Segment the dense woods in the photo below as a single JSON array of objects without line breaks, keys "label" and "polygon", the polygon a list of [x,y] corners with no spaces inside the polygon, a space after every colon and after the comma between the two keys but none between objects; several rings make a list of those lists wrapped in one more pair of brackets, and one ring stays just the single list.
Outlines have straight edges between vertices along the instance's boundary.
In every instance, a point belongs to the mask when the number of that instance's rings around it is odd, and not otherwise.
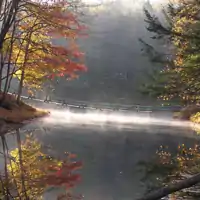
[{"label": "dense woods", "polygon": [[[200,19],[200,2],[196,0],[191,1],[178,1],[169,3],[162,11],[162,18],[154,13],[152,9],[146,7],[144,8],[146,27],[147,29],[152,35],[153,40],[161,41],[166,46],[165,51],[161,52],[145,41],[141,37],[140,42],[144,50],[152,62],[157,63],[162,67],[162,69],[158,68],[151,77],[151,83],[144,83],[143,92],[157,97],[160,99],[170,102],[176,101],[184,105],[194,105],[199,104],[200,97],[199,94],[199,79],[198,81],[200,67],[199,52],[200,39],[199,35]],[[177,150],[177,154],[172,153],[166,147],[160,146],[157,152],[157,158],[154,164],[147,167],[148,174],[147,179],[150,179],[150,176],[156,178],[158,185],[155,185],[149,190],[154,191],[140,200],[157,199],[166,196],[173,199],[199,199],[199,184],[200,180],[199,173],[199,143],[197,139],[195,146],[187,149],[184,144],[178,146]],[[199,123],[199,113],[198,113],[190,119]],[[158,170],[161,165],[162,171]]]},{"label": "dense woods", "polygon": [[[55,1],[25,1],[21,0],[17,1],[10,1],[4,0],[1,5],[1,19],[2,23],[1,32],[1,63],[0,74],[1,80],[0,85],[3,93],[7,93],[10,87],[11,82],[13,75],[19,79],[18,98],[19,101],[23,86],[25,86],[31,90],[36,89],[42,89],[47,79],[53,79],[59,76],[69,78],[75,78],[78,71],[85,71],[86,69],[83,63],[83,54],[80,50],[76,42],[77,38],[85,34],[86,27],[80,22],[79,15],[79,2]],[[58,38],[62,37],[65,41],[66,39],[68,44],[64,46],[60,46],[52,44],[52,39],[57,37]]]},{"label": "dense woods", "polygon": [[[80,51],[76,41],[80,37],[86,34],[86,28],[80,19],[80,2],[60,0],[50,0],[46,1],[34,0],[2,0],[0,3],[0,106],[2,155],[4,159],[4,170],[0,177],[0,199],[40,199],[47,188],[54,187],[62,187],[65,191],[56,199],[79,199],[82,197],[72,195],[70,191],[80,180],[80,175],[72,172],[81,167],[81,163],[69,160],[74,159],[75,155],[65,154],[65,159],[57,159],[42,153],[42,146],[39,142],[28,136],[22,144],[19,131],[15,132],[17,148],[10,151],[6,142],[3,130],[7,123],[20,123],[26,120],[47,115],[46,111],[39,110],[26,104],[21,101],[22,90],[25,88],[33,93],[36,90],[42,90],[48,93],[56,77],[62,77],[66,80],[76,78],[78,75],[79,71],[86,71],[86,67],[84,64],[84,54]],[[13,95],[9,94],[11,84],[13,77],[18,78],[18,89],[17,94]],[[53,44],[52,39],[62,37],[68,44],[61,46]]]},{"label": "dense woods", "polygon": [[195,0],[191,1],[179,1],[176,3],[171,3],[163,9],[164,20],[162,20],[152,12],[146,8],[144,10],[146,18],[145,21],[147,25],[147,30],[153,34],[152,39],[161,41],[165,43],[167,47],[166,51],[162,53],[158,52],[155,48],[141,40],[145,50],[149,52],[151,59],[154,62],[161,63],[164,69],[155,71],[152,80],[152,84],[145,84],[145,87],[150,94],[155,95],[164,100],[177,100],[183,103],[195,103],[199,102],[199,83],[198,79],[199,63],[199,43],[200,39],[199,34],[199,27],[200,23],[199,12],[199,1]]},{"label": "dense woods", "polygon": [[[32,118],[32,113],[22,117],[19,108],[21,106],[34,113],[34,116],[42,116],[47,114],[24,104],[21,100],[22,91],[25,87],[31,96],[36,91],[44,91],[48,96],[54,88],[57,79],[66,81],[77,78],[81,72],[85,72],[88,68],[84,65],[85,57],[78,44],[78,39],[83,36],[87,36],[87,28],[81,18],[82,14],[82,4],[78,1],[54,0],[1,0],[0,5],[0,106],[1,119],[5,114],[7,121],[16,123]],[[144,8],[146,28],[152,35],[151,39],[161,42],[166,46],[165,51],[161,52],[142,37],[138,40],[152,63],[158,63],[159,67],[154,69],[151,83],[146,80],[143,86],[143,92],[157,97],[162,100],[170,102],[177,102],[184,105],[192,104],[197,105],[200,100],[200,84],[198,80],[200,73],[200,28],[200,2],[196,0],[189,1],[175,1],[165,6],[162,12],[162,19],[154,13],[153,9],[148,7]],[[4,134],[1,135],[2,151],[4,162],[4,173],[0,178],[0,199],[40,199],[46,190],[57,187],[63,187],[65,192],[56,199],[82,199],[82,196],[73,196],[70,191],[80,180],[80,175],[74,172],[82,167],[82,163],[72,160],[77,156],[65,152],[64,159],[58,159],[43,153],[42,145],[29,134],[22,143],[18,129],[15,134],[17,147],[9,151]],[[184,199],[199,197],[199,189],[198,184],[200,183],[199,166],[200,149],[198,143],[192,148],[187,148],[183,145],[178,146],[175,156],[168,150],[161,148],[157,151],[157,158],[154,165],[146,166],[148,175],[155,176],[154,185],[150,188],[151,192],[139,200],[156,200],[167,196]],[[123,73],[117,68],[113,76],[117,84],[109,76],[112,70],[105,70],[105,78],[89,89],[99,89],[104,92],[100,96],[114,93],[112,87],[117,85],[117,89],[123,91],[130,87],[130,83],[134,83],[133,74],[128,70]],[[10,90],[13,78],[18,78],[18,88],[16,96],[8,94]],[[107,44],[107,50],[113,45],[116,51],[123,47],[112,44]],[[61,46],[52,41],[60,38],[64,41]],[[99,69],[95,68],[96,72],[93,78],[99,80]],[[110,59],[111,55],[101,51],[101,54]],[[126,59],[122,59],[125,65],[131,64]],[[113,59],[110,65],[115,65],[117,61]],[[194,116],[198,122],[200,114]],[[85,81],[83,87],[87,87],[87,81]],[[12,100],[12,105],[6,102]],[[129,45],[128,51],[133,50]],[[99,65],[104,65],[104,60]],[[120,33],[117,39],[121,39]],[[17,111],[13,112],[16,107]]]}]

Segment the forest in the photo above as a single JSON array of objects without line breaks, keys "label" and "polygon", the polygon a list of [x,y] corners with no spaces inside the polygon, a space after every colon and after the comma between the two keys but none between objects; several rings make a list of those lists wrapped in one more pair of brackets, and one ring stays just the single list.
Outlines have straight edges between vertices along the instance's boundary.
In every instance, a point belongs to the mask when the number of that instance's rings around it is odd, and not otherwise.
[{"label": "forest", "polygon": [[[76,154],[66,152],[58,158],[43,153],[42,144],[28,133],[22,143],[19,130],[24,122],[32,122],[33,119],[47,117],[51,115],[50,111],[34,107],[24,102],[22,96],[24,90],[31,99],[38,93],[44,93],[45,101],[50,101],[50,94],[58,88],[60,82],[70,83],[87,73],[88,69],[85,59],[85,53],[80,47],[80,38],[87,38],[90,34],[89,25],[85,20],[89,8],[81,1],[55,0],[0,0],[0,114],[1,142],[4,170],[0,175],[0,198],[5,200],[14,199],[30,200],[35,199],[41,199],[45,191],[58,186],[64,188],[64,193],[58,195],[56,199],[83,199],[82,195],[73,195],[71,191],[81,181],[81,172],[76,173],[82,166],[82,162],[76,160]],[[151,72],[148,77],[144,76],[142,85],[138,89],[143,97],[156,99],[160,102],[175,103],[185,107],[176,114],[176,118],[187,120],[199,125],[200,119],[200,84],[198,80],[200,73],[200,0],[177,0],[164,6],[159,16],[149,4],[144,4],[145,26],[150,35],[148,41],[143,38],[138,38],[142,52],[155,67],[147,71]],[[188,148],[183,144],[178,145],[176,154],[171,153],[169,149],[162,146],[157,150],[154,164],[150,163],[143,163],[146,170],[146,180],[154,180],[144,197],[137,200],[158,200],[164,197],[171,199],[196,199],[200,198],[199,186],[200,182],[199,161],[200,150],[198,139],[193,147]],[[102,81],[103,86],[95,85],[89,89],[93,91],[99,87],[106,95],[112,93],[114,100],[120,90],[126,90],[131,93],[132,74],[129,70],[124,74],[118,69],[106,70],[107,79]],[[9,151],[5,136],[11,124],[15,127],[15,140],[18,147]],[[118,79],[110,82],[109,74],[113,70]],[[158,43],[166,47],[162,51],[151,43]],[[15,86],[18,90],[13,93],[12,89],[13,79],[17,81]],[[52,41],[62,39],[64,46]],[[98,78],[98,69],[92,79]],[[123,79],[130,80],[123,83],[119,81]],[[197,125],[195,130],[198,135],[199,129]],[[130,64],[125,58],[122,62]],[[111,64],[115,65],[117,60],[113,60]],[[116,87],[118,92],[109,88]],[[132,102],[130,95],[127,101]],[[90,75],[95,72],[91,70]],[[105,47],[110,48],[111,44]],[[104,56],[110,57],[106,53]]]}]

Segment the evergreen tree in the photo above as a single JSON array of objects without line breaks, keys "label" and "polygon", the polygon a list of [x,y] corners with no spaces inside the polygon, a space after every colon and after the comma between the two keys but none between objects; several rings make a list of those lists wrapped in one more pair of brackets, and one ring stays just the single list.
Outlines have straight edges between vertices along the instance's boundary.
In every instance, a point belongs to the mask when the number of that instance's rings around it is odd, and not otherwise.
[{"label": "evergreen tree", "polygon": [[200,83],[198,79],[200,72],[200,0],[194,0],[190,1],[182,1],[174,3],[170,3],[162,12],[165,18],[164,23],[156,16],[146,9],[144,9],[145,16],[145,21],[147,24],[147,30],[155,35],[153,35],[152,39],[163,40],[167,43],[168,51],[163,54],[156,52],[154,48],[150,48],[144,41],[140,40],[146,52],[150,56],[151,61],[163,64],[163,69],[155,74],[152,83],[143,85],[148,93],[153,94],[164,100],[172,100],[177,99],[185,103],[192,103],[200,101]]}]

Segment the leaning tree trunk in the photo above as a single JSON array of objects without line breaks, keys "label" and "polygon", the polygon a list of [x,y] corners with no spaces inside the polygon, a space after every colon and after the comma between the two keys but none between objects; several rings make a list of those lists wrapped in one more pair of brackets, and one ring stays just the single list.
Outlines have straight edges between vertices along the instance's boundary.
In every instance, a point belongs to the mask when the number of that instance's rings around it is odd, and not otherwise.
[{"label": "leaning tree trunk", "polygon": [[18,105],[19,104],[22,92],[23,86],[25,75],[25,68],[27,63],[28,57],[29,51],[28,53],[30,43],[31,41],[32,33],[32,29],[29,34],[27,40],[28,38],[28,41],[25,49],[25,53],[24,62],[22,68],[21,72],[22,71],[20,82],[19,85],[17,100]]},{"label": "leaning tree trunk", "polygon": [[[2,13],[4,24],[3,22],[2,27],[0,33],[0,51],[2,50],[4,41],[5,39],[5,37],[13,23],[16,17],[17,11],[18,13],[19,5],[19,4],[21,0],[12,0],[10,3],[10,5],[8,9],[7,8],[7,12],[3,6],[4,3],[5,3],[6,4],[5,0],[4,2],[3,4],[3,0],[0,0],[0,8],[3,13]],[[7,4],[6,6],[8,6]]]},{"label": "leaning tree trunk", "polygon": [[159,200],[164,197],[168,196],[168,195],[184,189],[187,188],[189,188],[199,183],[200,183],[200,173],[197,174],[191,177],[184,180],[182,180],[176,183],[169,184],[169,185],[152,192],[141,198],[137,199],[138,200]]},{"label": "leaning tree trunk", "polygon": [[24,194],[25,199],[28,200],[29,200],[29,198],[26,190],[25,179],[25,171],[23,165],[23,157],[21,145],[21,141],[19,129],[17,129],[16,132],[17,141],[19,156],[19,161],[21,173],[21,178],[22,190],[22,194]]},{"label": "leaning tree trunk", "polygon": [[21,78],[20,81],[18,90],[17,103],[19,104],[22,92],[24,79],[25,75],[25,70],[22,70]]}]

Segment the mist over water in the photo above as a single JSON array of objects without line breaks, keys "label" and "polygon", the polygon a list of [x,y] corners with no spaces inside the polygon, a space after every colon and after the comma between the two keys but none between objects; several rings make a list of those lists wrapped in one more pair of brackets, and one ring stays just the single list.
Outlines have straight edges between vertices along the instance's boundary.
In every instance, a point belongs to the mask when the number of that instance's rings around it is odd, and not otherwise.
[{"label": "mist over water", "polygon": [[189,122],[185,121],[175,120],[169,117],[160,116],[159,118],[154,116],[153,116],[152,112],[122,112],[94,111],[88,111],[86,108],[85,112],[75,112],[71,111],[68,109],[61,110],[55,109],[50,109],[51,115],[43,120],[46,124],[57,125],[63,125],[61,126],[70,125],[83,125],[108,126],[118,127],[125,128],[133,128],[137,125],[138,126],[164,126],[173,127],[188,128],[196,126],[199,126]]},{"label": "mist over water", "polygon": [[[82,182],[75,190],[84,195],[86,200],[132,200],[142,196],[146,188],[143,182],[141,186],[141,180],[144,174],[138,163],[153,160],[156,151],[160,145],[168,146],[175,152],[179,144],[184,144],[191,146],[196,142],[197,134],[190,130],[195,127],[200,129],[200,125],[196,125],[190,122],[176,120],[172,118],[172,112],[143,112],[103,110],[103,111],[88,108],[94,102],[106,102],[105,108],[115,104],[129,105],[136,104],[152,106],[159,103],[154,99],[143,96],[139,90],[141,84],[148,81],[147,72],[151,71],[155,66],[140,52],[141,46],[137,39],[140,37],[151,44],[160,47],[156,42],[149,39],[149,34],[146,30],[144,21],[143,4],[149,0],[113,0],[114,3],[109,7],[108,11],[98,13],[98,16],[89,20],[91,33],[88,38],[79,41],[81,48],[86,55],[86,64],[88,68],[88,72],[84,74],[80,74],[80,78],[67,82],[63,78],[55,87],[55,91],[51,98],[56,101],[65,100],[69,105],[71,100],[78,101],[85,101],[78,104],[88,103],[87,109],[68,109],[65,107],[57,107],[57,103],[43,103],[45,97],[44,92],[37,97],[41,101],[29,100],[25,100],[30,104],[36,107],[46,109],[51,112],[50,116],[31,123],[21,129],[22,140],[28,132],[32,134],[45,146],[44,150],[50,155],[59,157],[66,151],[77,154],[78,158],[85,164],[81,170]],[[16,146],[12,134],[6,136],[12,149]],[[55,200],[54,191],[47,195],[46,200]],[[62,38],[54,41],[58,45],[65,45]],[[15,82],[12,86],[13,90],[17,90]],[[150,2],[158,2],[158,0],[150,0]],[[99,103],[98,107],[105,107]],[[45,147],[51,145],[51,149]],[[157,3],[154,7],[158,9]]]},{"label": "mist over water", "polygon": [[[145,191],[145,184],[141,185],[141,178],[145,175],[139,163],[143,161],[149,161],[153,160],[156,151],[159,145],[169,146],[174,151],[180,143],[192,145],[196,136],[190,132],[192,123],[175,120],[171,117],[172,113],[160,112],[141,112],[102,110],[104,111],[75,108],[77,109],[56,108],[52,106],[50,109],[51,115],[42,120],[44,125],[50,128],[50,131],[44,134],[38,133],[38,137],[47,144],[51,145],[53,150],[59,155],[64,150],[77,154],[84,163],[84,167],[81,171],[83,182],[77,187],[77,191],[84,195],[85,199],[92,200],[111,200],[115,199],[126,200],[131,200],[140,197]],[[53,200],[51,192],[46,199]]]}]

